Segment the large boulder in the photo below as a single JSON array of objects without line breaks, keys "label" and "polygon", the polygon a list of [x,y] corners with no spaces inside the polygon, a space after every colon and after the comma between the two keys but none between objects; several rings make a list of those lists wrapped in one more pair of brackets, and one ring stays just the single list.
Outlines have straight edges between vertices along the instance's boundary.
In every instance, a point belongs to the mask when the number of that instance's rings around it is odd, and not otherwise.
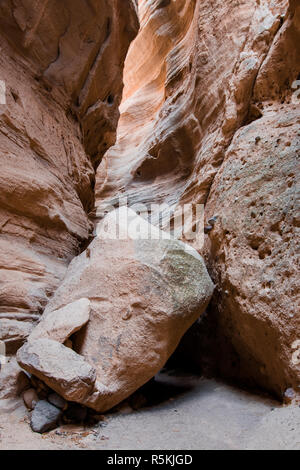
[{"label": "large boulder", "polygon": [[[18,359],[23,368],[37,375],[65,398],[70,398],[66,384],[66,373],[59,369],[64,362],[64,354],[82,355],[85,361],[96,369],[97,380],[89,395],[83,394],[72,399],[100,411],[106,411],[127,397],[157,373],[176,348],[183,334],[204,311],[211,297],[214,287],[201,256],[189,246],[177,240],[157,238],[136,238],[112,239],[114,220],[119,228],[123,222],[126,209],[120,209],[114,213],[115,219],[110,218],[109,231],[100,231],[98,235],[85,251],[71,262],[64,280],[48,306],[45,315],[81,298],[88,298],[91,304],[90,321],[72,338],[74,348],[77,353],[70,351],[64,345],[59,345],[55,361],[51,361],[51,367],[47,365],[47,349],[53,351],[57,342],[50,340],[40,339],[28,343],[19,350]],[[133,223],[139,222],[143,228],[152,226],[131,212],[129,214]],[[76,375],[75,355],[72,369]],[[82,386],[78,372],[78,389]],[[155,234],[162,234],[155,229]]]}]

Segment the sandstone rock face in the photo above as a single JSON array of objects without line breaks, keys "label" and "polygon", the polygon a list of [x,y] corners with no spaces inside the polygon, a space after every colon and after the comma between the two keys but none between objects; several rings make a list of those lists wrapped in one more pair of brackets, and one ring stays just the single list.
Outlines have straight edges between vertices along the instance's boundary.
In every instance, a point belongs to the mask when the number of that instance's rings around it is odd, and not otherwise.
[{"label": "sandstone rock face", "polygon": [[[224,374],[249,380],[281,397],[286,388],[293,387],[299,393],[299,317],[296,313],[298,289],[295,242],[298,230],[296,198],[296,183],[299,170],[296,161],[299,149],[299,94],[296,90],[299,84],[300,40],[300,7],[297,1],[277,0],[270,2],[266,0],[220,1],[182,1],[162,2],[139,0],[141,29],[126,58],[124,74],[125,85],[116,145],[107,152],[97,172],[96,194],[99,218],[107,205],[113,204],[119,196],[128,198],[129,203],[206,204],[206,220],[218,214],[215,226],[208,229],[205,247],[193,245],[205,254],[209,271],[218,286],[209,317],[215,322],[207,327],[214,330],[214,341],[211,350],[220,352],[216,360],[216,369]],[[238,365],[232,368],[230,354],[222,348],[225,337]],[[188,358],[201,364],[195,343]]]},{"label": "sandstone rock face", "polygon": [[[26,389],[30,387],[29,381],[26,374],[21,369],[17,362],[15,357],[11,357],[6,359],[6,364],[1,364],[0,389],[0,402],[4,401],[4,408],[5,406],[5,400],[10,401],[11,398],[22,393]],[[2,409],[2,402],[0,407]]]},{"label": "sandstone rock face", "polygon": [[291,1],[289,13],[274,40],[257,76],[251,99],[252,106],[259,108],[263,116],[237,131],[226,153],[224,162],[211,188],[206,208],[208,218],[214,213],[221,216],[210,234],[205,250],[213,278],[219,287],[214,304],[219,320],[218,342],[222,342],[222,337],[228,338],[238,356],[236,366],[229,373],[275,392],[278,397],[283,397],[286,389],[292,388],[297,396],[300,392],[300,372],[299,349],[300,328],[299,307],[299,253],[298,249],[299,229],[299,190],[300,108],[292,85],[299,72],[300,54],[300,7]]},{"label": "sandstone rock face", "polygon": [[51,388],[57,392],[62,394],[65,398],[71,401],[81,401],[92,391],[96,378],[95,369],[84,360],[83,357],[56,341],[50,339],[43,338],[30,341],[18,349],[17,356],[18,363],[26,370],[45,382]]},{"label": "sandstone rock face", "polygon": [[58,421],[61,415],[62,414],[60,410],[46,401],[44,400],[40,400],[35,407],[31,417],[31,429],[35,432],[43,433],[55,428]]},{"label": "sandstone rock face", "polygon": [[[51,316],[50,310],[64,311],[61,307],[83,297],[88,298],[91,303],[90,321],[72,338],[75,352],[52,340],[41,339],[29,340],[18,352],[18,361],[22,367],[40,378],[64,398],[81,403],[100,411],[106,411],[127,397],[156,374],[166,362],[177,346],[183,334],[204,311],[212,295],[213,287],[202,258],[195,250],[176,240],[161,240],[133,239],[113,240],[99,235],[82,254],[72,260],[62,283],[49,303],[45,312],[46,320]],[[95,368],[97,381],[92,389],[93,382],[84,378],[81,369],[89,370]],[[121,217],[117,220],[123,220],[122,215],[124,209],[120,209]],[[69,322],[73,321],[70,308]],[[141,225],[150,225],[142,219]]]},{"label": "sandstone rock face", "polygon": [[138,28],[135,2],[130,0],[94,1],[73,0],[57,1],[9,0],[0,4],[1,47],[0,80],[6,85],[5,100],[1,94],[0,119],[1,173],[0,178],[0,260],[1,266],[0,305],[1,339],[6,342],[8,352],[14,352],[30,332],[30,323],[38,319],[53,292],[63,277],[69,262],[79,251],[81,244],[88,240],[92,227],[87,215],[93,206],[94,170],[106,149],[113,143],[119,114],[118,106],[121,99],[123,64],[128,47]]},{"label": "sandstone rock face", "polygon": [[59,342],[63,343],[73,334],[84,326],[88,322],[90,314],[90,301],[84,298],[71,303],[60,309],[50,312],[44,315],[39,323],[28,337],[28,341],[41,338],[49,338]]}]

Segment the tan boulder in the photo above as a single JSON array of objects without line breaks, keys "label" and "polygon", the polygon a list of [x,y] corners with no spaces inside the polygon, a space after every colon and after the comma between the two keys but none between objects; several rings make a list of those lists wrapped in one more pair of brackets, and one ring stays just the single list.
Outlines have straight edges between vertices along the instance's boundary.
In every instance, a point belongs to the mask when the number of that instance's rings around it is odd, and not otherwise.
[{"label": "tan boulder", "polygon": [[13,352],[25,342],[27,338],[30,334],[33,328],[33,323],[26,321],[20,321],[12,319],[0,319],[0,340],[4,342],[6,349],[6,353],[9,354]]},{"label": "tan boulder", "polygon": [[59,342],[63,343],[74,333],[84,326],[88,322],[90,313],[90,302],[87,298],[82,298],[63,307],[62,308],[48,313],[43,316],[40,322],[30,335],[27,341],[32,341],[41,338],[49,338]]},{"label": "tan boulder", "polygon": [[[78,298],[88,298],[91,303],[90,321],[72,338],[74,348],[78,354],[72,351],[69,353],[72,366],[68,366],[67,348],[53,341],[40,339],[24,346],[18,351],[18,362],[27,370],[35,374],[66,399],[71,399],[66,377],[68,373],[64,368],[71,368],[74,379],[74,389],[81,389],[80,373],[76,383],[76,363],[75,356],[82,355],[86,361],[96,369],[97,378],[94,389],[88,396],[84,391],[81,397],[72,394],[72,399],[100,411],[106,411],[127,397],[157,373],[174,351],[184,333],[206,308],[212,294],[214,286],[208,275],[203,259],[197,252],[180,241],[168,239],[125,239],[121,240],[105,239],[100,230],[100,235],[91,243],[87,250],[72,261],[64,280],[49,304],[45,316],[52,310],[56,310]],[[55,353],[49,361],[45,351],[49,346]],[[120,215],[121,225],[125,210],[115,211]],[[141,219],[141,225],[151,225]]]}]

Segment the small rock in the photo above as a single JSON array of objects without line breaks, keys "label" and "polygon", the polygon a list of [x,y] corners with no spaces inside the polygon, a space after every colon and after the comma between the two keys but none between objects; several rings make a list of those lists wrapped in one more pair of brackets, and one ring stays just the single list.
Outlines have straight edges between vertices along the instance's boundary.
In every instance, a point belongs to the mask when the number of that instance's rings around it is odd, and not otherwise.
[{"label": "small rock", "polygon": [[25,405],[29,410],[33,410],[38,402],[39,400],[38,396],[35,390],[36,389],[30,388],[23,393],[22,397]]},{"label": "small rock", "polygon": [[293,388],[287,388],[284,393],[284,401],[287,405],[288,404],[292,403],[295,398],[296,398],[296,394]]},{"label": "small rock", "polygon": [[48,401],[53,405],[60,409],[64,410],[66,409],[68,405],[66,400],[62,397],[56,393],[53,393],[48,396]]},{"label": "small rock", "polygon": [[34,432],[43,433],[51,430],[55,428],[60,417],[63,412],[45,400],[40,400],[36,405],[32,413],[31,420],[31,427]]},{"label": "small rock", "polygon": [[36,377],[32,375],[30,381],[32,386],[36,391],[40,400],[46,400],[48,396],[50,392],[51,394],[51,389],[42,381]]}]

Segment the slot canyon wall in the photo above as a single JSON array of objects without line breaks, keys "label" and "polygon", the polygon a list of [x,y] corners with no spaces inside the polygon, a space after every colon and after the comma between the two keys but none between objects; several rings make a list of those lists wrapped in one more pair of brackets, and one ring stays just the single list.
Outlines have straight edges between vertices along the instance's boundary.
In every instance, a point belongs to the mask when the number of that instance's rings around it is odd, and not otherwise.
[{"label": "slot canyon wall", "polygon": [[140,32],[130,47],[124,70],[124,90],[116,143],[105,155],[97,171],[96,186],[96,220],[100,220],[106,207],[117,203],[119,197],[127,197],[129,204],[165,203],[172,205],[188,203],[205,204],[205,220],[215,217],[215,225],[207,227],[204,246],[195,246],[205,257],[208,269],[217,287],[207,314],[187,333],[177,353],[177,359],[209,373],[217,373],[269,391],[280,398],[299,393],[300,379],[299,348],[300,330],[299,307],[299,285],[297,239],[299,235],[299,189],[300,109],[294,85],[300,74],[300,6],[297,1],[275,0],[190,1],[178,0],[139,0]]},{"label": "slot canyon wall", "polygon": [[[88,216],[94,205],[95,170],[105,151],[115,140],[115,136],[123,85],[122,77],[124,60],[130,43],[137,33],[139,26],[135,1],[111,0],[57,0],[11,0],[0,3],[0,26],[1,36],[0,79],[5,82],[6,104],[0,104],[0,147],[1,151],[0,194],[0,283],[0,339],[5,342],[7,354],[13,354],[29,334],[64,275],[71,259],[80,252],[82,245],[88,241],[93,228]],[[12,359],[1,375],[0,396],[5,398],[16,383],[12,371],[18,371]]]}]

